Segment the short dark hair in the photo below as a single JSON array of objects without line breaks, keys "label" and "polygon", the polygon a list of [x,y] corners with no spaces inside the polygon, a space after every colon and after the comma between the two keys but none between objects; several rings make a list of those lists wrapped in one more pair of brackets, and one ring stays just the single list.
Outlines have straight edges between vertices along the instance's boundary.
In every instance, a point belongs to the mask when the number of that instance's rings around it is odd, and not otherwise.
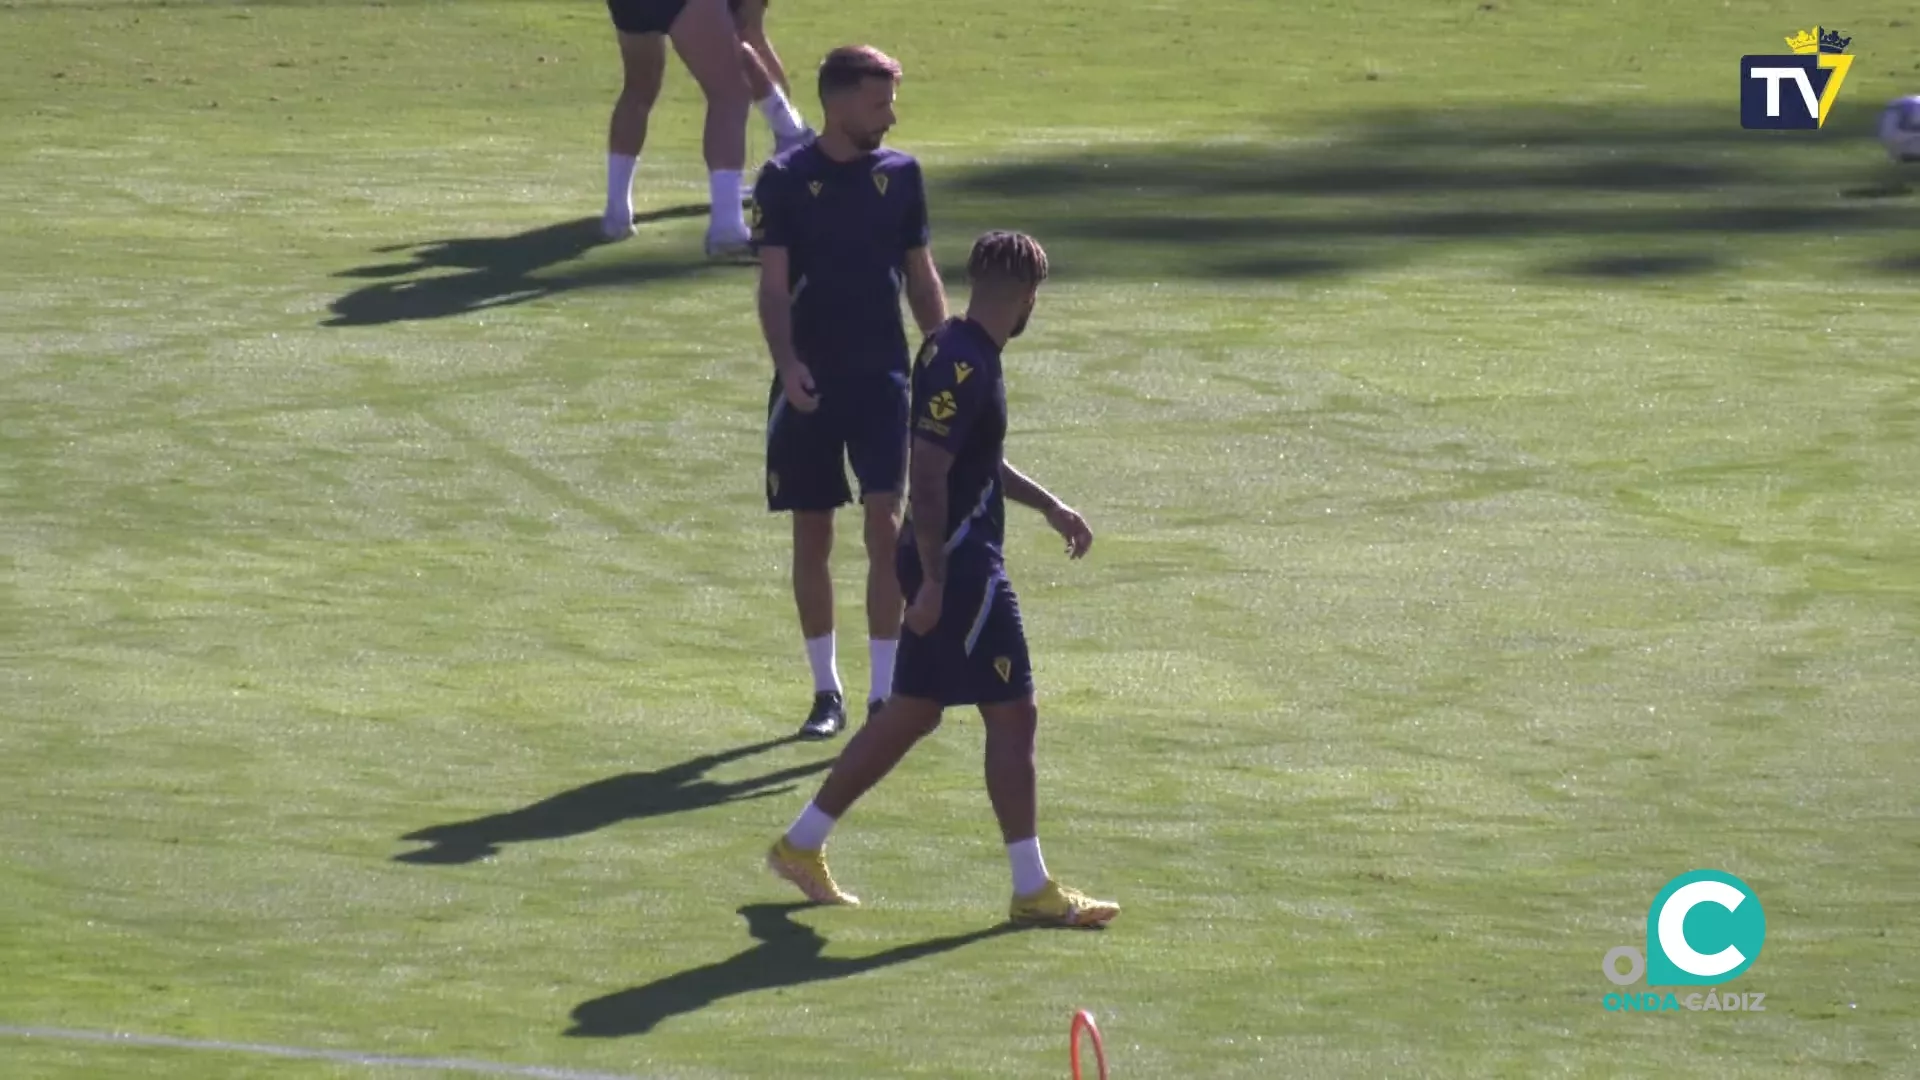
[{"label": "short dark hair", "polygon": [[851,45],[837,48],[828,53],[820,66],[818,74],[818,92],[822,99],[835,93],[856,88],[869,78],[885,78],[897,84],[902,77],[903,69],[897,61],[874,47],[863,45]]},{"label": "short dark hair", "polygon": [[1046,280],[1049,274],[1048,256],[1037,240],[1027,234],[1004,230],[994,230],[981,235],[975,242],[967,264],[967,276],[975,284],[1002,282],[1034,287]]}]

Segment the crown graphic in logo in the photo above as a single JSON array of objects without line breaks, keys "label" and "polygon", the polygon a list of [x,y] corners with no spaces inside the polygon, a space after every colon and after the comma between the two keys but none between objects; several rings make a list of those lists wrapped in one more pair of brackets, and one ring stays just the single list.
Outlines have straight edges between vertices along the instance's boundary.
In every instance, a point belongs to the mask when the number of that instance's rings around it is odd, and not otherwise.
[{"label": "crown graphic in logo", "polygon": [[1795,54],[1812,54],[1816,53],[1837,54],[1844,53],[1851,41],[1851,37],[1844,37],[1837,31],[1827,30],[1821,26],[1810,30],[1800,31],[1785,39]]}]

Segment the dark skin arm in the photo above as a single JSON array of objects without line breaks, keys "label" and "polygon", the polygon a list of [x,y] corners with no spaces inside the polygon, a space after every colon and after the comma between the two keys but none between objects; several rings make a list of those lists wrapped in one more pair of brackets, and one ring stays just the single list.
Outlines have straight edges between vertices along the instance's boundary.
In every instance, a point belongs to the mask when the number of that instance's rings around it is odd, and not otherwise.
[{"label": "dark skin arm", "polygon": [[[917,595],[911,599],[905,618],[907,628],[918,635],[930,632],[939,621],[947,572],[947,557],[944,546],[947,533],[948,477],[954,456],[942,447],[916,439],[911,454],[909,497],[914,539],[923,571],[923,582]],[[1010,501],[1040,511],[1050,525],[1066,540],[1069,557],[1077,560],[1086,554],[1093,541],[1092,531],[1082,516],[1004,460],[1000,468],[1003,490]]]},{"label": "dark skin arm", "polygon": [[944,547],[947,529],[948,477],[954,457],[947,449],[925,440],[916,439],[910,455],[909,508],[916,546],[923,574],[923,582],[916,596],[911,598],[905,617],[906,627],[918,635],[931,632],[939,619],[947,572],[947,559]]},{"label": "dark skin arm", "polygon": [[1049,523],[1067,542],[1067,552],[1071,558],[1077,559],[1083,556],[1090,547],[1093,537],[1091,529],[1080,515],[1037,483],[1003,460],[1000,472],[1004,492],[1009,500],[1041,512]]}]

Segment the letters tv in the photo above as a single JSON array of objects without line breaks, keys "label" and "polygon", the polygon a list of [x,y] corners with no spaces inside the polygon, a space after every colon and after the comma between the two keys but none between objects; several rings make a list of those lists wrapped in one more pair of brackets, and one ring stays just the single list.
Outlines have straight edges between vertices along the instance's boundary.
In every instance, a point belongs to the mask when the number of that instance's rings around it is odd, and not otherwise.
[{"label": "letters tv", "polygon": [[1819,127],[1818,102],[1833,71],[1819,67],[1818,55],[1759,55],[1743,57],[1741,61],[1741,97],[1742,127],[1752,129],[1811,130]]}]

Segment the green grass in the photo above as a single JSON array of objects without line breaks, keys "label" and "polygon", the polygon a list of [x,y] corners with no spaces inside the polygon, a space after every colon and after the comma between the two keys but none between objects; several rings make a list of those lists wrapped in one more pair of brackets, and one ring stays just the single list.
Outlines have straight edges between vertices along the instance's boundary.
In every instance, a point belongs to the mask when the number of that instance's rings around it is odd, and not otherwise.
[{"label": "green grass", "polygon": [[[1920,276],[1920,194],[1900,190],[1866,133],[1878,104],[1920,80],[1906,5],[1337,3],[1168,5],[777,3],[771,29],[794,70],[842,40],[874,40],[907,63],[896,143],[927,161],[943,266],[988,224],[1035,230],[1058,267],[1031,331],[1011,350],[1014,458],[1085,511],[1101,536],[1088,562],[1069,565],[1037,520],[1017,519],[1011,549],[1043,685],[1042,834],[1051,868],[1127,909],[1106,935],[994,934],[1008,882],[979,776],[979,725],[958,713],[835,836],[835,869],[866,909],[792,912],[757,858],[810,793],[833,748],[759,745],[796,725],[808,690],[785,583],[785,523],[762,512],[759,455],[767,369],[745,272],[701,263],[699,217],[665,217],[622,246],[589,246],[614,61],[597,3],[0,3],[0,431],[0,1022],[696,1078],[1064,1076],[1069,1011],[1099,1015],[1119,1077],[1454,1076],[1904,1076],[1920,1068],[1911,902],[1920,884],[1914,674],[1920,667],[1920,464],[1913,287]],[[1601,954],[1643,940],[1647,904],[1669,877],[1702,866],[1739,874],[1767,906],[1765,954],[1731,989],[1768,993],[1763,1014],[1616,1015],[1602,1009]],[[1816,21],[1852,33],[1859,60],[1825,132],[1766,138],[1737,130],[1734,61]],[[6,1077],[419,1075],[314,1063],[0,1039]],[[645,211],[703,202],[696,95],[676,68],[640,175]],[[863,687],[856,544],[841,544],[842,672]],[[425,861],[415,832],[477,819]],[[581,1007],[612,1038],[567,1036]]]}]

